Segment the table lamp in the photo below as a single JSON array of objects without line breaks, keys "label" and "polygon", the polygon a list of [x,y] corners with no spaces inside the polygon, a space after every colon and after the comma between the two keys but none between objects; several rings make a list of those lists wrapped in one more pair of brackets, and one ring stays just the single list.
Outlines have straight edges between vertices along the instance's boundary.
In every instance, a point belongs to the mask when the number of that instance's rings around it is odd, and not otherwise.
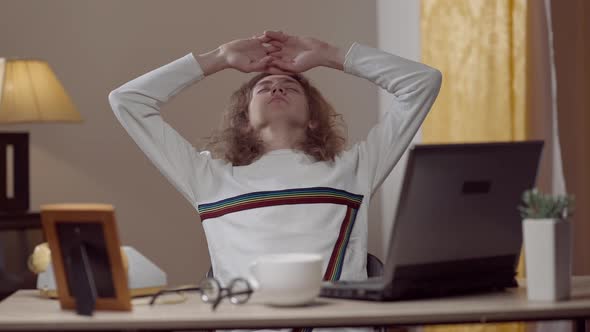
[{"label": "table lamp", "polygon": [[[32,123],[41,122],[81,122],[82,119],[64,88],[47,62],[33,59],[10,59],[0,58],[0,124]],[[0,212],[23,212],[29,210],[29,137],[27,132],[0,132]]]}]

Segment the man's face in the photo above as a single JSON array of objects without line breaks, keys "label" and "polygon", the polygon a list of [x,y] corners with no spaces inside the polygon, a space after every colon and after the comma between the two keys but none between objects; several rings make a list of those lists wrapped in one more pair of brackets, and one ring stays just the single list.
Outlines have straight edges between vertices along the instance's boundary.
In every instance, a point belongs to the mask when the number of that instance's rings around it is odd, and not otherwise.
[{"label": "man's face", "polygon": [[285,125],[291,127],[307,127],[309,120],[309,114],[307,98],[303,88],[297,80],[287,75],[270,75],[259,80],[254,87],[252,91],[252,96],[249,105],[249,117],[251,125],[256,131],[266,126],[278,124]]}]

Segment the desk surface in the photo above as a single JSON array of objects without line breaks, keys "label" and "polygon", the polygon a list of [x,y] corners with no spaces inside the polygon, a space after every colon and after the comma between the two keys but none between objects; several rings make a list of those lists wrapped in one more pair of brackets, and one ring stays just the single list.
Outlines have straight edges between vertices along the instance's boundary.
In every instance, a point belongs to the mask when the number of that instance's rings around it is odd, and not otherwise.
[{"label": "desk surface", "polygon": [[179,304],[162,304],[151,307],[146,304],[134,304],[133,312],[96,312],[93,317],[81,317],[70,311],[61,311],[58,301],[40,298],[35,290],[21,290],[0,303],[0,330],[52,330],[165,329],[251,328],[292,327],[404,325],[446,323],[565,319],[590,318],[590,276],[573,278],[572,298],[567,301],[553,303],[547,302],[529,302],[526,298],[526,290],[522,287],[499,293],[438,299],[392,302],[385,303],[341,300],[318,298],[313,305],[295,308],[281,308],[265,306],[253,297],[250,303],[238,306],[231,305],[225,300],[214,313],[209,305],[202,303],[196,294],[190,294],[187,301]]}]

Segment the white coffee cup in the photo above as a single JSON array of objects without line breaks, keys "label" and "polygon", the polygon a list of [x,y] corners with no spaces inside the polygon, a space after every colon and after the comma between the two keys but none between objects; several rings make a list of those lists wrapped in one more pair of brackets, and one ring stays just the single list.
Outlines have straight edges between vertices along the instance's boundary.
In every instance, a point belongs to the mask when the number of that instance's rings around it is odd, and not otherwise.
[{"label": "white coffee cup", "polygon": [[250,267],[250,272],[255,280],[257,296],[265,303],[271,305],[286,306],[303,305],[311,302],[316,298],[319,293],[322,279],[322,258],[320,254],[302,253],[287,253],[285,254],[274,254],[261,256],[252,263]]}]

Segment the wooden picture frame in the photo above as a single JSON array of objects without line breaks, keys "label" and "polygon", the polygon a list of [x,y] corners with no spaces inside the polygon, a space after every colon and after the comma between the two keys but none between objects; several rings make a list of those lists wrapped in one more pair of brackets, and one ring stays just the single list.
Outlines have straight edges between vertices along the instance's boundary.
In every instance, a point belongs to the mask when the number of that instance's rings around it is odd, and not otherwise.
[{"label": "wooden picture frame", "polygon": [[122,310],[129,311],[132,307],[127,275],[120,249],[120,244],[115,221],[114,206],[106,204],[53,204],[41,206],[41,217],[44,232],[50,248],[58,295],[62,309],[76,309],[80,315],[92,315],[94,310]]}]

